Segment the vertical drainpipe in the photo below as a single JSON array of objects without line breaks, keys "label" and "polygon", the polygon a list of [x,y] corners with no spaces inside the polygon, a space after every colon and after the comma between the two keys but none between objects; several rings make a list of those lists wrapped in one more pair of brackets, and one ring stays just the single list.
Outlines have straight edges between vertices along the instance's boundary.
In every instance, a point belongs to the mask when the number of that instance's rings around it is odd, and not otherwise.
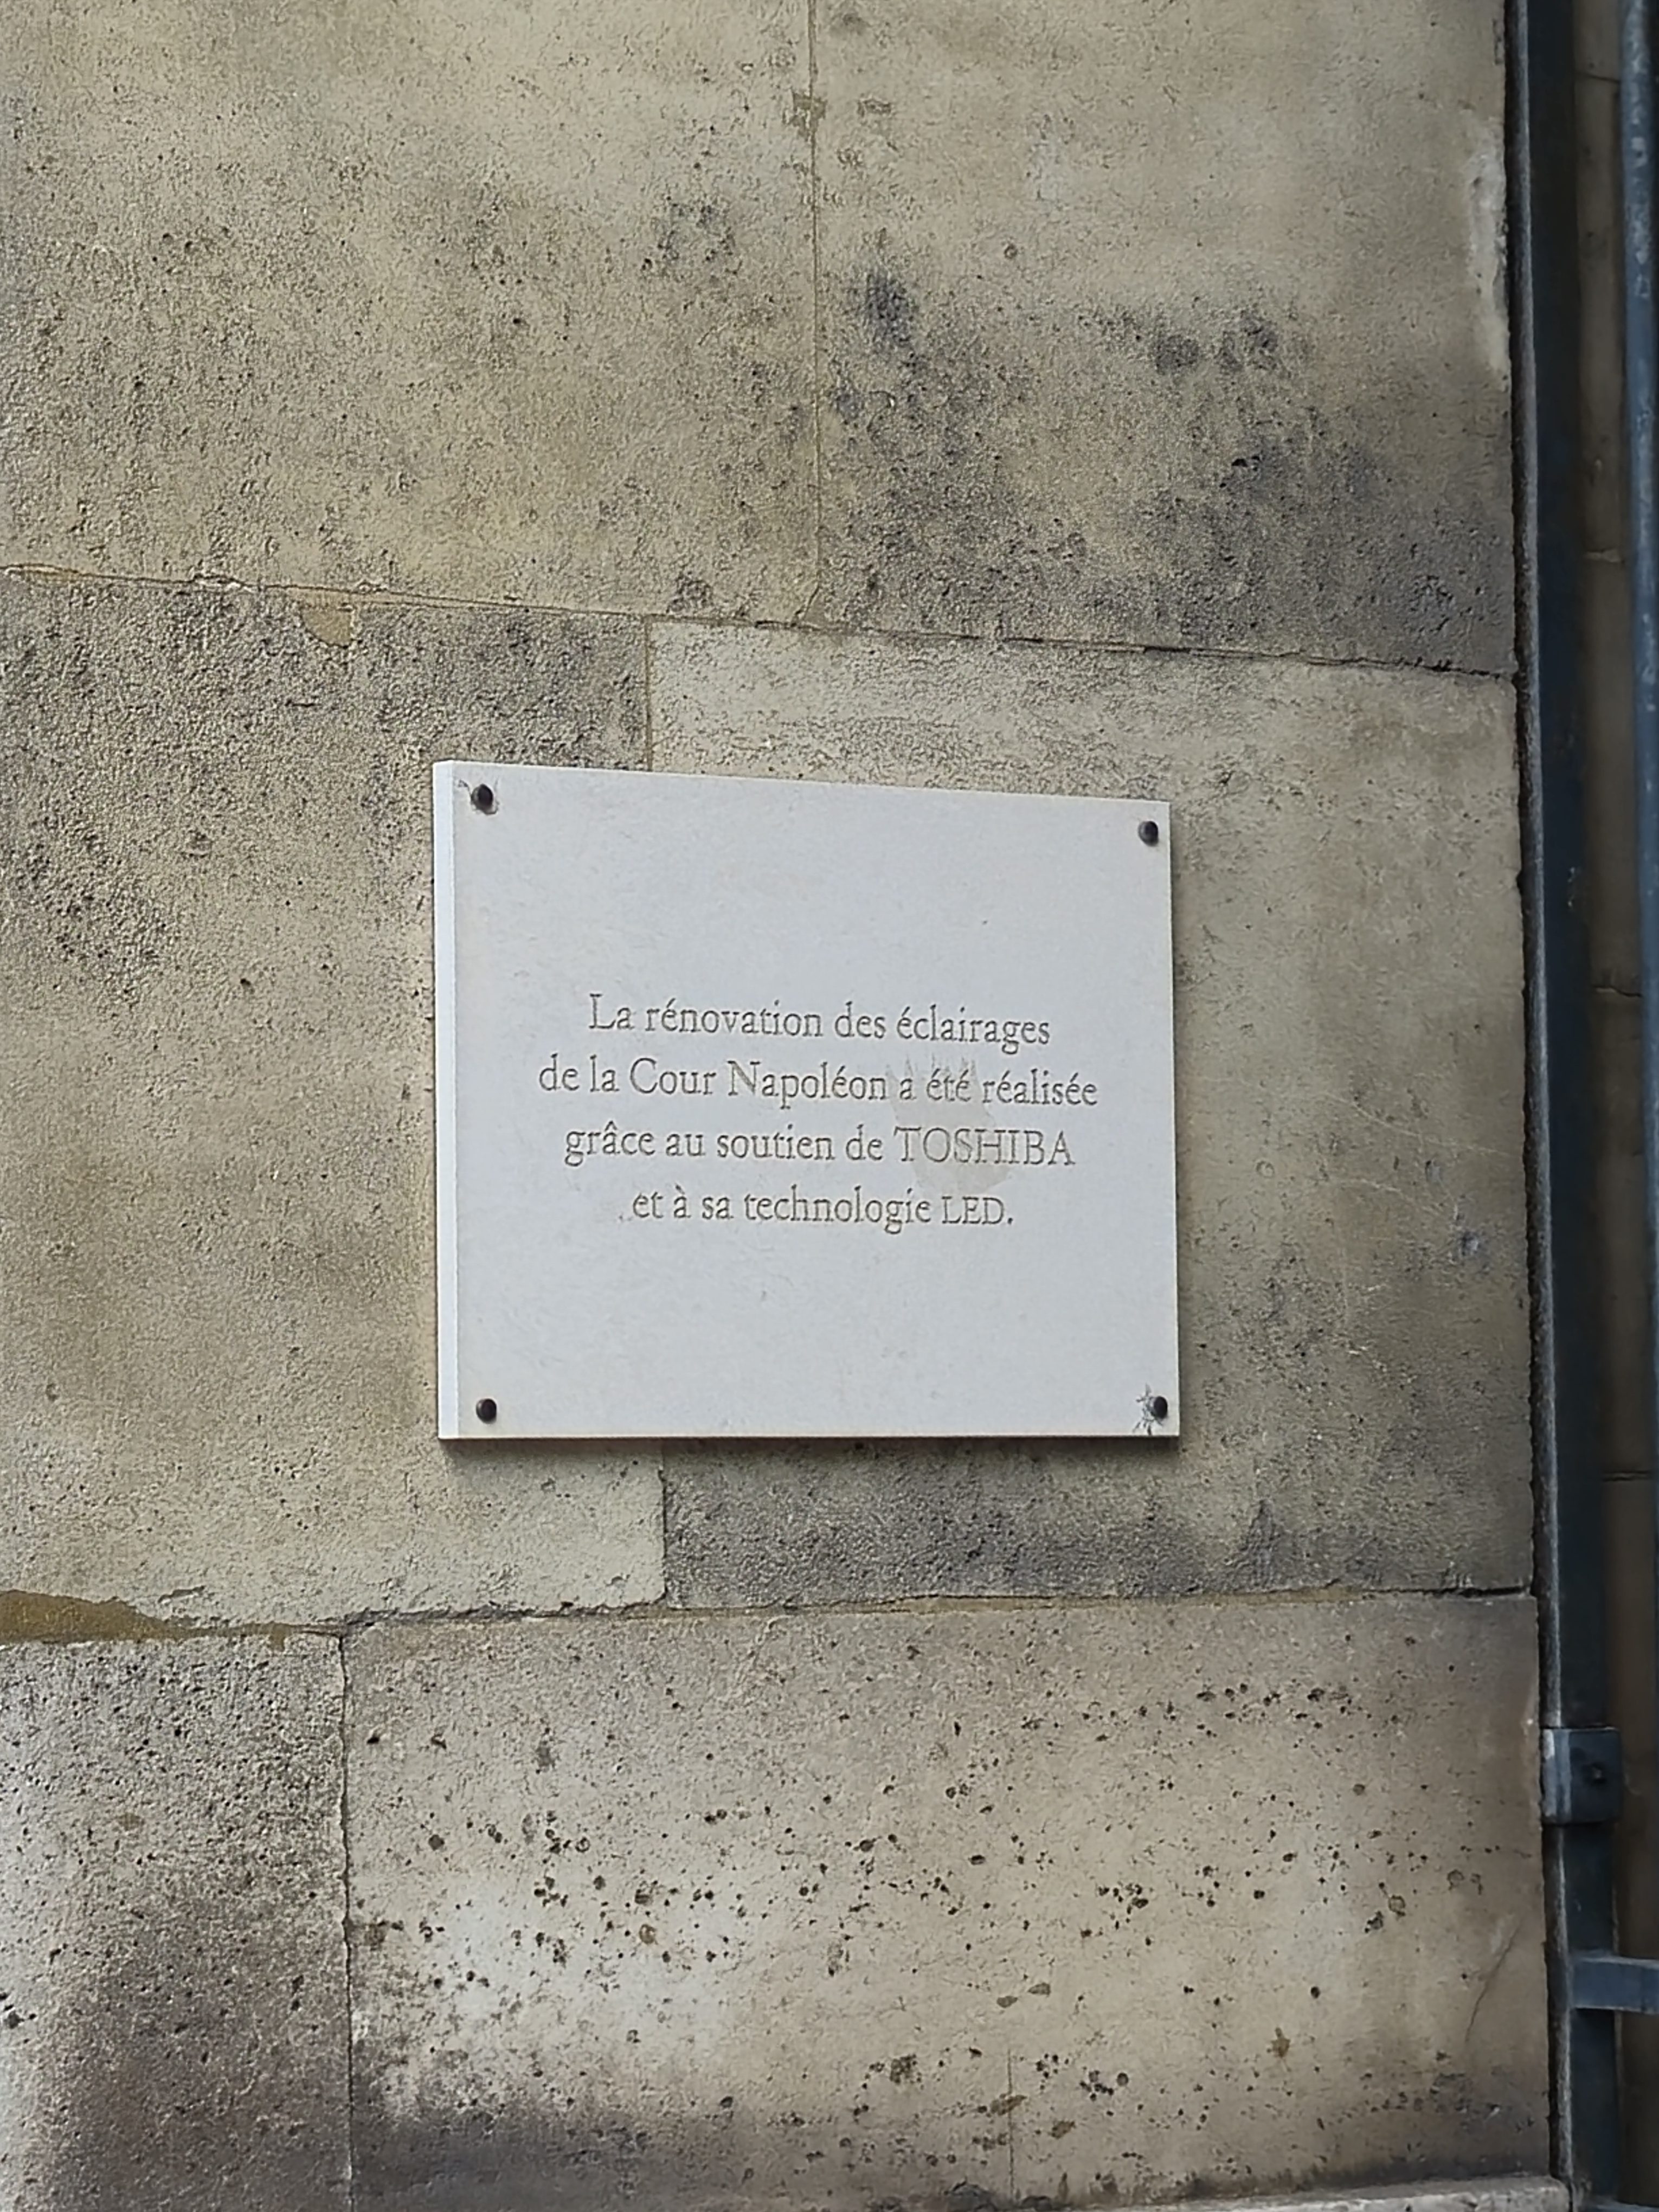
[{"label": "vertical drainpipe", "polygon": [[[1623,0],[1620,47],[1620,138],[1631,646],[1641,992],[1641,1115],[1648,1248],[1650,1404],[1659,1428],[1659,484],[1656,478],[1656,403],[1659,397],[1659,328],[1654,285],[1655,153],[1652,0]],[[1654,1600],[1659,1608],[1659,1516],[1656,1512]]]},{"label": "vertical drainpipe", "polygon": [[[1626,437],[1628,472],[1628,569],[1641,999],[1641,1121],[1647,1230],[1650,1437],[1659,1443],[1659,480],[1656,471],[1656,410],[1659,398],[1659,325],[1655,291],[1655,100],[1652,0],[1623,0],[1620,27],[1620,168],[1625,333]],[[1659,1470],[1656,1470],[1653,1583],[1656,1620],[1659,1620]]]},{"label": "vertical drainpipe", "polygon": [[[1536,1562],[1540,1619],[1540,1716],[1547,1740],[1604,1727],[1608,1717],[1595,1306],[1595,1159],[1583,743],[1579,671],[1581,549],[1576,59],[1571,0],[1509,0],[1509,181],[1517,544],[1517,646],[1528,1028],[1528,1156],[1531,1246]],[[1543,1832],[1548,1938],[1554,2167],[1579,2203],[1618,2197],[1621,2160],[1614,2017],[1574,2004],[1574,1956],[1612,1949],[1613,1859],[1611,1826],[1556,1808]]]}]

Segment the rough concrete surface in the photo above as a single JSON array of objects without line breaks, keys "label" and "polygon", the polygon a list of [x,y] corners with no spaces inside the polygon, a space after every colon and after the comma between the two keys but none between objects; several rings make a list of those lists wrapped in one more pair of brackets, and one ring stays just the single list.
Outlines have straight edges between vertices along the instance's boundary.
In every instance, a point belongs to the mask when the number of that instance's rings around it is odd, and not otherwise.
[{"label": "rough concrete surface", "polygon": [[356,2168],[362,2203],[450,2212],[511,2207],[1000,2206],[1039,2198],[1082,2203],[1543,2166],[1548,2153],[1530,1604],[1522,1600],[1396,1599],[931,1612],[380,1626],[348,1641]]},{"label": "rough concrete surface", "polygon": [[638,639],[626,622],[299,601],[277,594],[13,581],[1,588],[4,854],[0,873],[4,1115],[0,1134],[1,1540],[7,1582],[23,1590],[200,1620],[323,1620],[370,1610],[636,1602],[662,1587],[657,1462],[532,1447],[442,1448],[434,1442],[429,759],[449,753],[629,767],[642,760]]},{"label": "rough concrete surface", "polygon": [[833,0],[818,10],[816,82],[823,331],[824,551],[818,611],[880,626],[1280,650],[1503,671],[1511,654],[1510,493],[1504,297],[1502,6],[1299,0],[1274,7],[1063,0],[920,0],[897,9]]},{"label": "rough concrete surface", "polygon": [[668,1455],[670,1587],[690,1604],[826,1602],[862,1595],[1241,1589],[1327,1583],[1520,1587],[1529,1578],[1530,1521],[1521,957],[1510,692],[1501,682],[1214,658],[842,638],[663,623],[652,630],[653,760],[659,769],[1166,797],[1174,807],[1177,1138],[1183,1433],[1178,1445],[694,1447]]},{"label": "rough concrete surface", "polygon": [[441,0],[295,0],[280,8],[157,0],[113,9],[14,0],[6,13],[11,70],[0,196],[14,321],[1,556],[83,569],[396,588],[596,606],[793,612],[811,587],[812,272],[804,11],[769,0],[562,0],[561,6]]},{"label": "rough concrete surface", "polygon": [[279,1645],[259,1640],[0,1650],[0,2199],[15,2212],[346,2212],[349,2188],[340,1652],[332,1641],[298,1637]]}]

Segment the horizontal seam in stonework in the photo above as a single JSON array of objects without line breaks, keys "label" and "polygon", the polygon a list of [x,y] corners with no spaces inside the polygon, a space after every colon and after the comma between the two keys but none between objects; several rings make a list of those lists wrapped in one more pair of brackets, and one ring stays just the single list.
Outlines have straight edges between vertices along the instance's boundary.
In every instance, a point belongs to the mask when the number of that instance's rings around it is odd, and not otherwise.
[{"label": "horizontal seam in stonework", "polygon": [[1096,654],[1217,659],[1431,676],[1513,688],[1516,672],[1426,660],[1395,660],[1222,644],[1190,645],[994,631],[915,630],[743,616],[571,605],[546,602],[400,592],[371,586],[335,586],[280,580],[246,580],[227,575],[167,576],[69,569],[46,564],[0,564],[0,576],[34,583],[164,590],[267,593],[385,608],[463,610],[603,622],[671,624],[689,629],[737,629],[853,640],[878,639],[906,645],[965,645]]},{"label": "horizontal seam in stonework", "polygon": [[483,1626],[568,1621],[688,1621],[714,1620],[939,1615],[944,1613],[1106,1613],[1135,1607],[1145,1609],[1297,1607],[1420,1598],[1450,1601],[1530,1596],[1525,1585],[1501,1585],[1462,1589],[1401,1587],[1370,1589],[1351,1587],[1274,1590],[1189,1592],[1175,1595],[964,1595],[699,1606],[657,1600],[608,1608],[574,1606],[556,1608],[447,1608],[394,1612],[362,1611],[343,1617],[332,1632],[347,1637],[387,1626]]},{"label": "horizontal seam in stonework", "polygon": [[490,1626],[545,1622],[856,1618],[869,1616],[934,1616],[944,1613],[1104,1613],[1129,1609],[1250,1608],[1389,1602],[1406,1598],[1450,1602],[1531,1597],[1533,1591],[1524,1584],[1444,1587],[1401,1584],[1378,1587],[1342,1586],[1152,1593],[948,1595],[702,1606],[658,1599],[617,1607],[574,1605],[550,1608],[434,1608],[409,1611],[363,1609],[328,1620],[300,1623],[175,1620],[142,1615],[135,1626],[40,1632],[0,1630],[0,1649],[97,1644],[308,1638],[331,1642],[387,1626]]},{"label": "horizontal seam in stonework", "polygon": [[[1126,657],[1223,659],[1276,666],[1285,665],[1439,677],[1513,688],[1516,671],[1470,667],[1454,663],[1381,659],[1358,655],[1321,655],[1313,652],[1223,644],[1179,644],[1005,631],[963,631],[896,629],[879,625],[648,611],[634,617],[650,626],[662,624],[684,629],[732,629],[854,641],[871,638],[904,646],[968,646]],[[548,612],[578,611],[548,608]]]},{"label": "horizontal seam in stonework", "polygon": [[104,1625],[84,1623],[34,1628],[9,1626],[0,1618],[0,1650],[112,1644],[169,1644],[205,1640],[264,1640],[280,1644],[296,1638],[337,1643],[345,1629],[341,1622],[229,1621],[134,1613],[128,1620]]},{"label": "horizontal seam in stonework", "polygon": [[659,1605],[634,1611],[649,1611],[660,1616],[695,1614],[720,1617],[768,1613],[895,1613],[947,1611],[1103,1611],[1129,1607],[1194,1607],[1295,1606],[1378,1601],[1406,1598],[1451,1601],[1533,1596],[1530,1584],[1486,1585],[1292,1586],[1281,1589],[1211,1589],[1160,1594],[1153,1592],[949,1595],[790,1602],[786,1601],[738,1606]]}]

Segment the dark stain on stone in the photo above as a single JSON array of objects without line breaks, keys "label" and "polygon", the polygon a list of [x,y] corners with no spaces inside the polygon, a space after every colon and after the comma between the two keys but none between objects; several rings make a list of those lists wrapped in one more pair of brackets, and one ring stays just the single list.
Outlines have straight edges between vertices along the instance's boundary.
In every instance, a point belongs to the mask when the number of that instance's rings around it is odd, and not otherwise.
[{"label": "dark stain on stone", "polygon": [[1280,1525],[1272,1504],[1265,1498],[1260,1500],[1250,1522],[1222,1571],[1221,1582],[1226,1589],[1257,1592],[1316,1585],[1317,1576],[1306,1547]]},{"label": "dark stain on stone", "polygon": [[[274,1758],[261,1777],[193,1770],[173,1762],[185,1726],[159,1729],[145,1748],[146,1791],[157,1791],[154,1839],[144,1849],[63,1870],[66,1895],[80,1882],[100,1892],[93,1922],[52,1961],[53,2027],[40,2053],[52,2125],[34,2154],[28,2203],[55,2212],[223,2211],[229,2206],[349,2212],[344,1978],[329,1972],[326,1945],[312,1947],[312,1930],[326,1926],[325,1898],[305,1904],[295,1852],[304,1861],[327,1800]],[[214,1788],[224,1792],[217,1808],[179,1841],[173,1813]],[[297,1933],[304,1957],[288,1948]]]},{"label": "dark stain on stone", "polygon": [[642,263],[642,272],[705,283],[715,278],[735,276],[741,262],[732,210],[720,203],[670,199],[660,211],[654,228],[653,251]]},{"label": "dark stain on stone", "polygon": [[[382,2102],[373,2072],[360,2086],[354,2149],[358,2205],[385,2212],[672,2212],[693,2201],[711,2212],[740,2212],[760,2203],[836,2205],[855,2212],[1044,2212],[1062,2203],[1109,2205],[1121,2193],[1110,2173],[1073,2174],[1054,2193],[1001,2190],[986,2178],[951,2179],[917,2151],[915,2112],[891,2142],[829,2113],[792,2112],[760,2122],[725,2096],[704,2111],[666,2108],[654,2100],[635,2115],[586,2106],[583,2099],[531,2100],[520,2088],[483,2100],[474,2088],[459,2088],[453,2104],[424,2097],[412,2115]],[[1386,2165],[1390,2178],[1413,2181],[1436,2171],[1433,2156],[1371,2159],[1360,2148],[1352,2160],[1354,2179],[1369,2179]],[[1208,2197],[1237,2191],[1236,2177],[1198,2172],[1182,2179],[1182,2195]],[[1433,2098],[1413,2113],[1377,2115],[1383,2134],[1395,2140],[1401,2122],[1445,2117]],[[1460,2172],[1506,2172],[1502,2149],[1486,2154],[1459,2155]],[[1510,2106],[1487,2116],[1486,2137],[1495,2142],[1516,2115]],[[1286,2185],[1347,2178],[1324,2170],[1285,2176]],[[1006,2166],[1006,2134],[988,2138]],[[1277,2179],[1264,2171],[1255,2178],[1267,2188]],[[378,2054],[362,2053],[371,2070]]]},{"label": "dark stain on stone", "polygon": [[873,270],[865,278],[861,302],[863,320],[878,345],[889,350],[909,350],[915,346],[916,304],[904,285],[889,272]]},{"label": "dark stain on stone", "polygon": [[1381,366],[1364,394],[1351,396],[1317,330],[1250,303],[1188,323],[1108,304],[999,320],[882,260],[856,276],[833,328],[825,418],[837,431],[828,458],[823,611],[830,618],[891,628],[1289,652],[1505,673],[1513,660],[1509,488],[1500,408],[1463,422],[1452,394],[1437,408],[1401,373],[1387,387]]},{"label": "dark stain on stone", "polygon": [[[1177,1505],[1146,1487],[1133,1445],[1003,1447],[964,1441],[929,1445],[847,1444],[669,1446],[665,1463],[669,1600],[679,1604],[800,1604],[904,1596],[1182,1595],[1204,1588],[1215,1566]],[[1138,1474],[1133,1497],[1122,1496],[1122,1477]]]},{"label": "dark stain on stone", "polygon": [[[1426,1573],[1457,1588],[1457,1572],[1441,1555],[1426,1561],[1406,1476],[1444,1460],[1429,1405],[1409,1404],[1396,1420],[1366,1432],[1364,1489],[1371,1510],[1355,1517],[1350,1497],[1294,1419],[1302,1363],[1293,1328],[1297,1310],[1265,1322],[1246,1346],[1249,1358],[1288,1364],[1288,1418],[1270,1453],[1252,1443],[1254,1470],[1242,1467],[1221,1407],[1206,1415],[1190,1377],[1188,1437],[1150,1465],[1144,1445],[1120,1440],[1004,1445],[970,1440],[937,1443],[670,1443],[664,1458],[667,1601],[678,1606],[781,1606],[955,1597],[1181,1597],[1202,1592],[1421,1586]],[[1219,1525],[1207,1499],[1220,1466],[1227,1484],[1261,1486],[1243,1521]]]},{"label": "dark stain on stone", "polygon": [[691,616],[708,614],[713,611],[716,603],[714,589],[706,580],[689,571],[684,571],[678,576],[669,609],[670,613]]}]

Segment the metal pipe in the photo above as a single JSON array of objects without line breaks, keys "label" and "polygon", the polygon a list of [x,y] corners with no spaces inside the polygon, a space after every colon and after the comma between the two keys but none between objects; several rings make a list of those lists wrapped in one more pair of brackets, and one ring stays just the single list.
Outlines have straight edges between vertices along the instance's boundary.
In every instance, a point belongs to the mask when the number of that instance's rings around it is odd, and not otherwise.
[{"label": "metal pipe", "polygon": [[[1608,1719],[1598,1409],[1589,965],[1584,890],[1586,849],[1579,671],[1581,561],[1576,94],[1573,9],[1562,0],[1511,0],[1510,26],[1510,300],[1515,382],[1521,741],[1528,1046],[1528,1118],[1534,1333],[1534,1410],[1543,1720],[1548,1729],[1598,1729]],[[1612,1831],[1604,1821],[1567,1820],[1545,1829],[1546,1905],[1548,1912],[1554,2165],[1578,2202],[1620,2193],[1615,2016],[1573,2006],[1571,1958],[1613,1948]]]},{"label": "metal pipe", "polygon": [[[1651,0],[1624,0],[1621,28],[1620,140],[1623,216],[1626,402],[1629,502],[1629,572],[1641,978],[1643,989],[1643,1130],[1650,1249],[1650,1290],[1654,1291],[1654,1255],[1659,1253],[1659,486],[1656,480],[1656,403],[1659,398],[1659,325],[1654,289],[1655,125]],[[1659,1295],[1650,1298],[1651,1372],[1659,1406]]]},{"label": "metal pipe", "polygon": [[[1655,157],[1651,0],[1624,0],[1621,26],[1620,141],[1623,218],[1626,407],[1629,483],[1629,576],[1633,690],[1632,730],[1636,783],[1641,976],[1643,986],[1643,1119],[1651,1287],[1653,1255],[1659,1250],[1659,1022],[1650,1017],[1659,1004],[1659,511],[1655,474],[1656,398],[1659,396],[1659,330],[1653,279]],[[1652,1300],[1650,1316],[1651,1372],[1659,1385],[1659,1298]]]},{"label": "metal pipe", "polygon": [[[1659,398],[1659,320],[1655,295],[1655,100],[1652,0],[1622,0],[1620,27],[1620,166],[1624,285],[1626,427],[1628,477],[1628,572],[1641,996],[1641,1119],[1647,1231],[1650,1435],[1659,1443],[1659,478],[1656,478],[1656,410]],[[1656,1622],[1659,1622],[1659,1474],[1656,1474],[1652,1586]]]}]

